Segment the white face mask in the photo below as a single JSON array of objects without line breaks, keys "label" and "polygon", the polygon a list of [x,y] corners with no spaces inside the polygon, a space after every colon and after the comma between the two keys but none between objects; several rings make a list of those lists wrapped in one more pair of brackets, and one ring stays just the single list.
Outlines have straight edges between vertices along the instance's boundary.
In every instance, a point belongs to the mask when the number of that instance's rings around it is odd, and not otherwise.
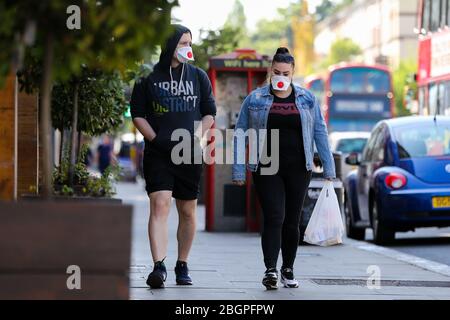
[{"label": "white face mask", "polygon": [[177,49],[177,58],[181,63],[185,63],[189,61],[194,61],[194,57],[192,49],[190,46],[185,46],[187,47],[182,47]]},{"label": "white face mask", "polygon": [[291,83],[291,81],[289,77],[276,75],[272,75],[271,80],[273,90],[280,91],[286,91],[288,90]]}]

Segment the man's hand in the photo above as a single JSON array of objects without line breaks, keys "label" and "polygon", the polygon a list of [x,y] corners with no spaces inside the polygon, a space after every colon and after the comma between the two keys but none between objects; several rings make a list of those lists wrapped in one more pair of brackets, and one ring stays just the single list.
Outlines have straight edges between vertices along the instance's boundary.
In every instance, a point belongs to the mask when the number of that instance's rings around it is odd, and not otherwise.
[{"label": "man's hand", "polygon": [[133,123],[139,132],[149,141],[153,141],[156,136],[156,133],[145,118],[140,118],[138,117],[133,119]]},{"label": "man's hand", "polygon": [[233,181],[233,184],[237,186],[244,186],[246,183],[246,181]]}]

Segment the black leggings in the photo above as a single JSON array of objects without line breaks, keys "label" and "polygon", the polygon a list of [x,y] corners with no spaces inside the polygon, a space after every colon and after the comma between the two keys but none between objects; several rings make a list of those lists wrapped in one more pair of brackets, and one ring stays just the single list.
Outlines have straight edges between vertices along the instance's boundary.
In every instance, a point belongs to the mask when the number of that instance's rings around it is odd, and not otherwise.
[{"label": "black leggings", "polygon": [[279,252],[282,251],[283,263],[282,267],[287,268],[293,268],[299,242],[299,227],[301,212],[313,171],[307,171],[302,161],[290,161],[290,163],[280,163],[280,168],[277,174],[270,176],[260,174],[260,169],[253,173],[253,179],[263,212],[263,222],[262,245],[265,265],[267,269],[276,268]]}]

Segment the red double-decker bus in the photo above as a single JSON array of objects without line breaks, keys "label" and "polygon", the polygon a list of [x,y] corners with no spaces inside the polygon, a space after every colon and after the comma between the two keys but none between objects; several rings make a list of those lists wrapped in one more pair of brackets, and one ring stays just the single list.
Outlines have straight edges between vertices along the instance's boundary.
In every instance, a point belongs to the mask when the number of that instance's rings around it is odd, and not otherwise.
[{"label": "red double-decker bus", "polygon": [[450,0],[420,0],[419,5],[418,29],[419,37],[419,67],[417,77],[418,87],[419,113],[423,115],[450,115]]},{"label": "red double-decker bus", "polygon": [[305,87],[312,91],[321,101],[325,117],[330,132],[338,132],[361,131],[370,132],[378,121],[394,117],[394,104],[391,73],[387,67],[378,65],[373,65],[343,63],[330,67],[326,74],[319,76],[313,76],[306,78]]}]

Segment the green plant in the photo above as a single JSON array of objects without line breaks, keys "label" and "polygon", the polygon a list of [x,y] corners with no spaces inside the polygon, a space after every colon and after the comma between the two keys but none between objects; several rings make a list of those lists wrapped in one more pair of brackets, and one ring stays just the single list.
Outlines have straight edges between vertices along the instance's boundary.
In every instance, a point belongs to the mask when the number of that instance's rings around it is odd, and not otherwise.
[{"label": "green plant", "polygon": [[70,187],[66,185],[64,185],[60,193],[65,196],[73,196],[74,194],[74,190]]},{"label": "green plant", "polygon": [[414,73],[417,72],[418,67],[416,61],[412,59],[408,59],[406,60],[402,60],[396,70],[393,71],[393,83],[395,100],[396,116],[406,116],[412,113],[406,109],[405,102],[405,98],[407,98],[405,92],[406,87],[410,88],[413,92],[417,91],[417,85],[413,78]]},{"label": "green plant", "polygon": [[118,165],[110,165],[100,177],[90,174],[83,160],[87,153],[88,145],[82,145],[80,152],[80,156],[74,168],[74,187],[69,187],[69,179],[68,175],[69,165],[69,157],[68,152],[64,152],[60,166],[54,168],[53,175],[54,194],[58,195],[73,196],[73,195],[80,196],[105,197],[111,198],[116,192],[114,185],[118,180],[121,169]]},{"label": "green plant", "polygon": [[69,185],[76,183],[76,151],[78,147],[77,135],[86,134],[89,136],[97,136],[117,129],[123,122],[123,115],[127,109],[127,105],[124,92],[124,86],[121,75],[117,72],[106,72],[96,69],[90,69],[83,65],[81,76],[74,76],[68,81],[58,83],[54,86],[52,94],[52,119],[53,127],[58,129],[62,132],[71,129],[72,133],[71,141],[61,141],[69,145],[70,150],[69,175]]},{"label": "green plant", "polygon": [[120,167],[113,165],[107,168],[100,178],[96,177],[90,177],[87,184],[87,189],[90,195],[94,197],[105,197],[109,198],[116,194],[116,191],[114,187],[114,183],[118,180],[118,178],[120,171]]}]

